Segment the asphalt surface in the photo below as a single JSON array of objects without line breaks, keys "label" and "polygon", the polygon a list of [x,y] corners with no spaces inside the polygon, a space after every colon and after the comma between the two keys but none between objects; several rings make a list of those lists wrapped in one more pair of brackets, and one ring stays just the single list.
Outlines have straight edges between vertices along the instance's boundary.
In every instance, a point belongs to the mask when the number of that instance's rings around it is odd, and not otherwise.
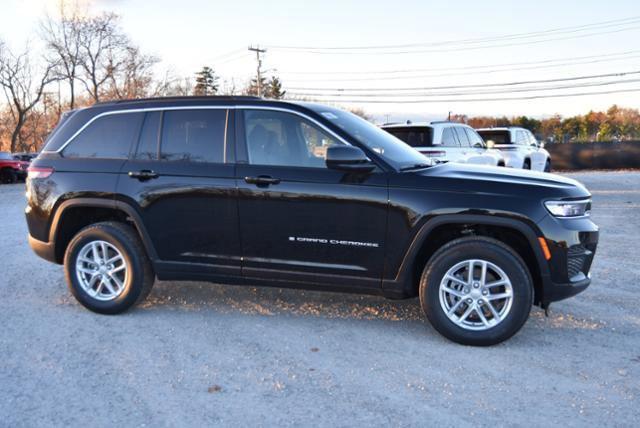
[{"label": "asphalt surface", "polygon": [[310,425],[333,426],[447,426],[636,425],[640,410],[640,255],[640,172],[599,172],[569,174],[586,184],[594,193],[593,219],[601,226],[601,241],[592,271],[593,285],[581,295],[552,305],[550,317],[535,307],[523,331],[507,342],[491,348],[464,347],[444,340],[426,323],[416,300],[388,301],[378,297],[288,290],[171,282],[157,283],[147,303],[119,317],[92,314],[75,302],[66,288],[62,267],[38,259],[27,246],[24,213],[24,185],[0,185],[0,426],[241,426]]}]

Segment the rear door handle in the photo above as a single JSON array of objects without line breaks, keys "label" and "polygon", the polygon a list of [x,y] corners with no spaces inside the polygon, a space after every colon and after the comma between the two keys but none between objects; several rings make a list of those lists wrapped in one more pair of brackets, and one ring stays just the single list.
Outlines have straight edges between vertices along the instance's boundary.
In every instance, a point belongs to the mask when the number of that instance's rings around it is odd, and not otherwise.
[{"label": "rear door handle", "polygon": [[248,176],[244,178],[245,182],[249,184],[254,184],[260,186],[267,186],[273,184],[279,184],[281,180],[280,179],[265,175],[259,175],[261,176],[254,177],[250,177]]},{"label": "rear door handle", "polygon": [[141,170],[139,171],[129,171],[128,174],[129,177],[137,179],[141,181],[157,178],[160,175],[151,170]]}]

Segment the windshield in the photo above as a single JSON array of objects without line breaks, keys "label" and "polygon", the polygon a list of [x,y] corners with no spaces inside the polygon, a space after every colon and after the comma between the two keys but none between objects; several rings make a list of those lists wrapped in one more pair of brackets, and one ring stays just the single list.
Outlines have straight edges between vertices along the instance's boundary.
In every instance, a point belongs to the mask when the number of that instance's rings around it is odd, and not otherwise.
[{"label": "windshield", "polygon": [[396,169],[401,169],[421,164],[430,165],[430,160],[392,135],[369,122],[352,113],[333,108],[317,105],[309,105],[309,107],[345,131],[364,145],[381,156],[385,160]]},{"label": "windshield", "polygon": [[6,152],[0,152],[0,160],[14,160],[11,154]]},{"label": "windshield", "polygon": [[481,135],[485,142],[493,141],[496,144],[511,144],[509,131],[485,131],[481,130],[477,132]]},{"label": "windshield", "polygon": [[406,143],[412,147],[431,147],[433,144],[433,128],[429,126],[415,126],[411,127],[393,127],[383,128],[383,129]]}]

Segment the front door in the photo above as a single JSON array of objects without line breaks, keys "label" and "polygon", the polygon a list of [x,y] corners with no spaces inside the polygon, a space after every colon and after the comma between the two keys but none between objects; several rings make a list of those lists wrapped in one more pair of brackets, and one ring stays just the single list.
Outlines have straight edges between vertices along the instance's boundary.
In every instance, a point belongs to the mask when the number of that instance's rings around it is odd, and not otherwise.
[{"label": "front door", "polygon": [[131,196],[132,201],[127,201],[136,207],[149,234],[162,268],[175,271],[183,270],[191,272],[204,270],[212,274],[240,275],[240,252],[236,195],[233,159],[227,149],[227,125],[231,111],[224,109],[202,109],[195,108],[187,110],[173,110],[148,112],[145,117],[136,151],[123,168],[118,183],[118,194]]},{"label": "front door", "polygon": [[248,278],[306,282],[324,285],[347,284],[354,287],[373,288],[380,287],[383,268],[388,195],[386,174],[380,170],[364,175],[356,175],[327,169],[324,160],[327,147],[334,144],[345,144],[317,123],[294,113],[271,110],[246,109],[236,111],[238,127],[238,156],[237,175],[241,238],[243,257],[243,275]]}]

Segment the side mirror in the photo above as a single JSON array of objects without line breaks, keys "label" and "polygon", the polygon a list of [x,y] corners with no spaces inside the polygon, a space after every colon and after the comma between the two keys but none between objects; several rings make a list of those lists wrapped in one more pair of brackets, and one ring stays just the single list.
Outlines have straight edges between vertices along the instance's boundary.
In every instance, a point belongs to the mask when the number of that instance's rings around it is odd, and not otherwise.
[{"label": "side mirror", "polygon": [[474,144],[473,147],[477,149],[482,149],[486,147],[481,143],[478,142]]},{"label": "side mirror", "polygon": [[326,164],[329,169],[331,169],[348,172],[357,172],[364,173],[371,172],[375,167],[375,166],[361,149],[355,146],[339,145],[335,145],[327,148],[326,157]]}]

